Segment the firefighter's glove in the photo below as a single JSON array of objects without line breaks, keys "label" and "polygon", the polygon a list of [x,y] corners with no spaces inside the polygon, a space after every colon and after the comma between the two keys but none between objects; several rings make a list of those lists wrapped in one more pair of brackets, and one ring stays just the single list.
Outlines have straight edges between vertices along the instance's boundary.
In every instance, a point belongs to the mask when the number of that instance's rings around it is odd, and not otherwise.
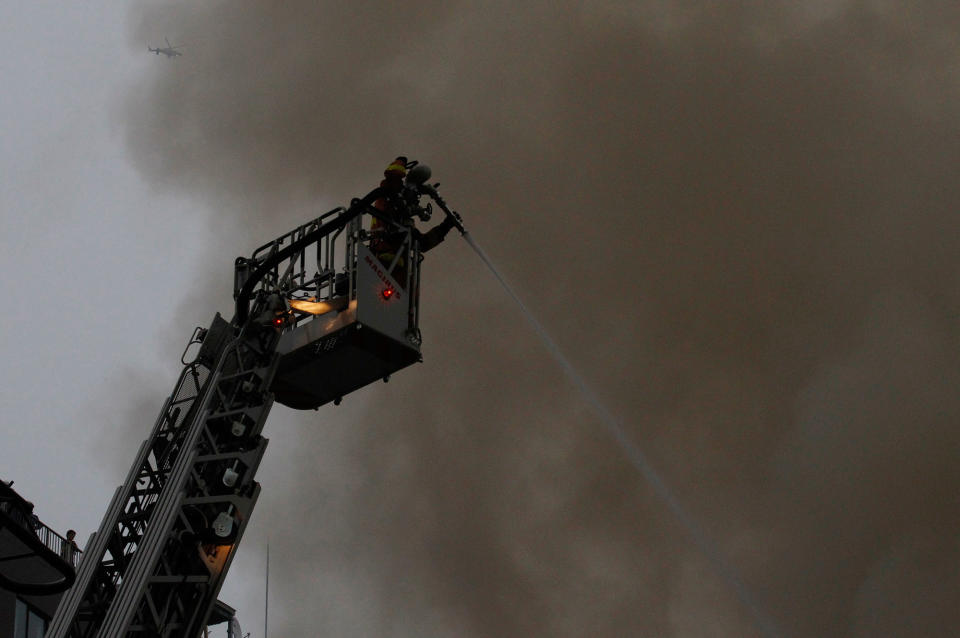
[{"label": "firefighter's glove", "polygon": [[455,219],[451,216],[447,215],[441,223],[440,226],[443,230],[444,234],[448,233],[452,229],[456,227],[456,223]]}]

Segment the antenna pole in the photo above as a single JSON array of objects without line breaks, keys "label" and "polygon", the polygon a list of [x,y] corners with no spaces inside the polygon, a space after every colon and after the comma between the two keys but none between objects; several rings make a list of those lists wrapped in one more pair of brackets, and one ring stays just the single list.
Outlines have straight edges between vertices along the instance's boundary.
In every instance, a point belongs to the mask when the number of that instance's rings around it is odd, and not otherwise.
[{"label": "antenna pole", "polygon": [[265,591],[265,601],[264,624],[264,638],[268,638],[268,615],[269,593],[269,566],[270,562],[269,551],[269,543],[267,544],[266,559],[266,568]]}]

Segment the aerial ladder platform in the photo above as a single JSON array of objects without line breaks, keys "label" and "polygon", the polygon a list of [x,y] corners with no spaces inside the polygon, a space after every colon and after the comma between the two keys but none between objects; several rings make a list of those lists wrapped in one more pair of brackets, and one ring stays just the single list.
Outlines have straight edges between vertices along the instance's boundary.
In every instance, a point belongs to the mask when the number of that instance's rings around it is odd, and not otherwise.
[{"label": "aerial ladder platform", "polygon": [[316,409],[420,361],[419,296],[422,234],[416,229],[413,219],[428,220],[436,202],[450,225],[464,232],[461,220],[427,182],[429,169],[414,162],[402,188],[378,188],[347,206],[336,208],[258,248],[251,256],[235,260],[235,314],[229,321],[217,314],[208,327],[195,329],[181,358],[184,367],[122,485],[116,490],[99,528],[86,547],[73,586],[64,595],[47,632],[48,638],[196,638],[202,634],[261,491],[255,476],[268,442],[261,432],[274,401],[296,409]]}]

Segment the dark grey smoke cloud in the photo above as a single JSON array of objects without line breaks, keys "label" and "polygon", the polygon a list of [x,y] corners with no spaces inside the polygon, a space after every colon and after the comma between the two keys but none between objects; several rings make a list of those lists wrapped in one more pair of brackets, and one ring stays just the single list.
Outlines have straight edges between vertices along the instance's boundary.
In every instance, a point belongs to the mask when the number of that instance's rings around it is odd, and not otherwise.
[{"label": "dark grey smoke cloud", "polygon": [[[139,2],[131,12],[131,39],[141,44],[165,33],[185,45],[183,57],[162,65],[129,96],[125,118],[132,161],[159,187],[193,196],[207,203],[225,241],[251,247],[327,206],[366,192],[397,152],[428,162],[477,238],[517,287],[789,636],[947,636],[960,624],[958,552],[960,279],[958,223],[958,10],[953,3],[789,2],[340,2]],[[277,635],[398,636],[758,636],[752,619],[608,437],[464,243],[452,240],[428,256],[423,301],[426,362],[340,408],[332,422],[270,431],[275,440],[298,435],[286,483],[267,484],[257,515],[286,521],[273,535],[280,581],[270,622]]]}]

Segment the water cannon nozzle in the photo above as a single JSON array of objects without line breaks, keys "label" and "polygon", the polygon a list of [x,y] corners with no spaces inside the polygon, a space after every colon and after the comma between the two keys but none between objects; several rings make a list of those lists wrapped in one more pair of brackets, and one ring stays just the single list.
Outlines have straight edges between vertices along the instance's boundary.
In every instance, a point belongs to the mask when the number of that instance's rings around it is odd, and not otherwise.
[{"label": "water cannon nozzle", "polygon": [[425,183],[430,179],[432,172],[428,165],[422,164],[417,164],[408,171],[406,178],[406,183],[414,185],[421,185]]}]

